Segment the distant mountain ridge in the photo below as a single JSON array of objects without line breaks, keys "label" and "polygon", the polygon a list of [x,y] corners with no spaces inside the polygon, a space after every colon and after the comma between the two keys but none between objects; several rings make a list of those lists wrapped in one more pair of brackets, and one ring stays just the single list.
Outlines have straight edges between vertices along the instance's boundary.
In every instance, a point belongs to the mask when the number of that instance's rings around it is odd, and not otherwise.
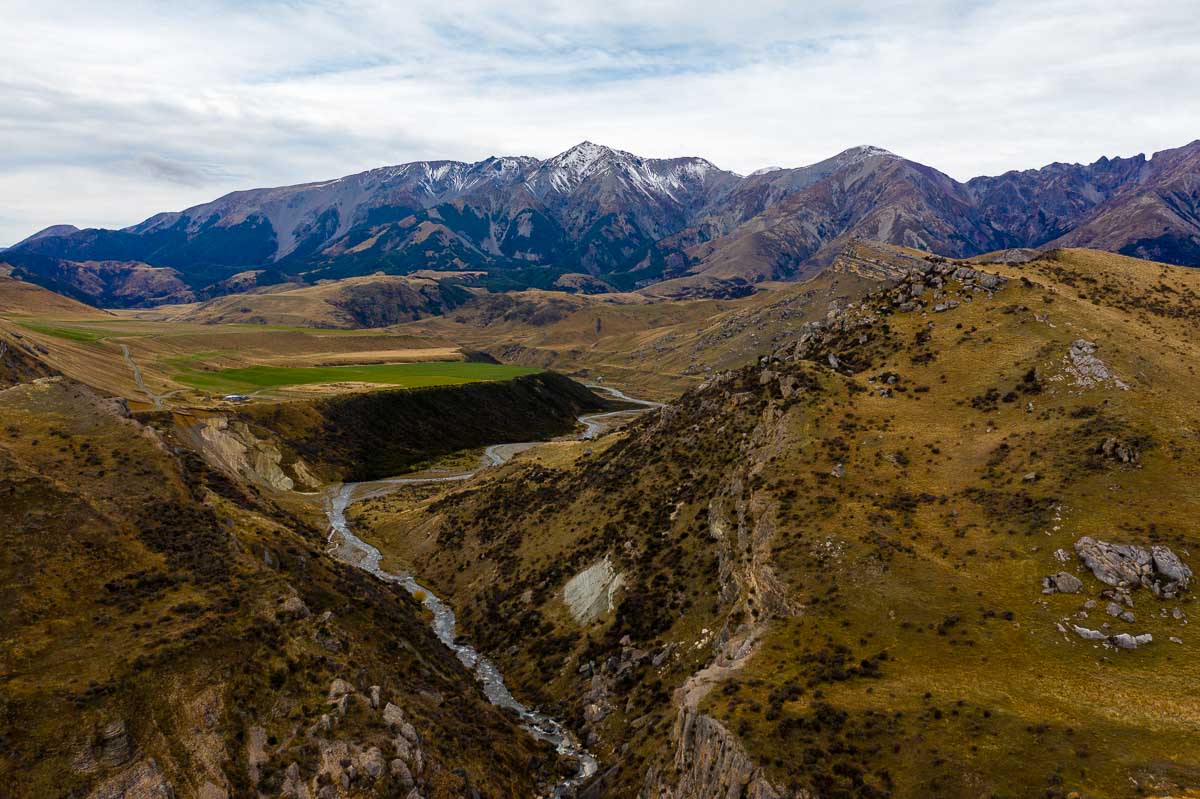
[{"label": "distant mountain ridge", "polygon": [[[1200,266],[1200,141],[1153,155],[1099,160],[1090,165],[1062,164],[959,182],[936,170],[874,146],[860,146],[806,167],[764,169],[743,177],[697,157],[648,158],[585,141],[552,158],[491,157],[478,162],[424,161],[376,169],[326,182],[239,191],[180,212],[161,213],[123,230],[84,229],[57,224],[3,252],[15,275],[92,303],[122,305],[201,299],[227,293],[231,277],[253,272],[258,285],[289,280],[311,281],[384,272],[401,275],[421,269],[486,271],[491,289],[549,287],[566,273],[590,274],[621,290],[662,282],[733,281],[741,283],[801,277],[823,267],[850,241],[859,237],[963,258],[999,249],[1059,246],[1093,247],[1176,264]],[[149,281],[146,268],[169,269]],[[139,293],[139,283],[153,284],[153,291]],[[141,276],[131,288],[128,274]]]}]

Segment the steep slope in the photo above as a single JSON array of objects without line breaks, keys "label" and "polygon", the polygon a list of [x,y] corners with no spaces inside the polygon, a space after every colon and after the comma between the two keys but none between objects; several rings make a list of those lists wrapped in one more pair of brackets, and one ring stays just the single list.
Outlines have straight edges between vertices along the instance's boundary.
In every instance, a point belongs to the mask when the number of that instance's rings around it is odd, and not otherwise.
[{"label": "steep slope", "polygon": [[[362,505],[354,524],[400,567],[412,568],[458,607],[466,631],[522,691],[575,723],[603,764],[591,796],[718,797],[1186,795],[1200,787],[1194,683],[1200,640],[1188,632],[1194,601],[1196,476],[1200,471],[1195,370],[1200,273],[1099,253],[1065,249],[1033,262],[972,268],[938,259],[916,259],[901,281],[805,326],[758,364],[715,376],[618,436],[524,460],[444,497],[416,490]],[[1142,566],[1122,579],[1096,552],[1125,569],[1122,552]]]},{"label": "steep slope", "polygon": [[470,675],[430,631],[419,605],[403,593],[325,555],[325,532],[239,480],[210,468],[176,437],[168,416],[149,426],[129,417],[123,405],[60,377],[25,382],[0,393],[0,520],[7,531],[0,568],[0,778],[5,796],[156,796],[205,797],[285,795],[294,797],[532,795],[555,776],[555,756],[487,702]]}]

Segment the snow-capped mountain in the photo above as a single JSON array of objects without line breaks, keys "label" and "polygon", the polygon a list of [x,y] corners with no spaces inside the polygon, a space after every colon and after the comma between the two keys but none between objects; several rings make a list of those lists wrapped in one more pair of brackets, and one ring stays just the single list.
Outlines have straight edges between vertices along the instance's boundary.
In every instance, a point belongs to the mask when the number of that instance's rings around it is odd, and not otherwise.
[{"label": "snow-capped mountain", "polygon": [[795,277],[823,264],[851,237],[864,237],[960,256],[1003,248],[1044,246],[1058,240],[1077,246],[1090,244],[1173,262],[1200,265],[1200,228],[1195,186],[1200,184],[1200,142],[1148,158],[1102,159],[1091,165],[1061,164],[960,183],[931,168],[873,146],[854,147],[825,160],[798,168],[767,167],[742,178],[699,157],[649,158],[586,141],[550,158],[494,157],[471,163],[438,159],[384,167],[325,182],[240,191],[180,212],[159,214],[123,231],[51,227],[3,252],[14,273],[93,302],[134,303],[149,301],[127,293],[116,296],[81,261],[167,268],[197,297],[221,291],[232,275],[249,272],[259,281],[332,278],[377,272],[404,273],[418,269],[482,270],[493,287],[549,286],[564,273],[591,273],[622,289],[695,274],[750,280]]}]

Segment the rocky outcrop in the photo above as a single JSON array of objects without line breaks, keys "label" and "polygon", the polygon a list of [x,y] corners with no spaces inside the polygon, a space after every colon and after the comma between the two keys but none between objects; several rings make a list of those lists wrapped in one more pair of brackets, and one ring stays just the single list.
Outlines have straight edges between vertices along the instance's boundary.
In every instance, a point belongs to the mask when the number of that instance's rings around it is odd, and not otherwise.
[{"label": "rocky outcrop", "polygon": [[1111,386],[1122,389],[1128,389],[1128,385],[1117,378],[1103,361],[1095,354],[1099,348],[1096,343],[1083,339],[1078,339],[1072,343],[1064,360],[1064,367],[1067,376],[1077,388],[1093,388]]},{"label": "rocky outcrop", "polygon": [[[342,799],[346,797],[366,795],[394,795],[414,799],[423,797],[426,758],[418,732],[401,707],[389,701],[384,703],[380,686],[370,686],[365,694],[359,692],[350,682],[336,677],[331,683],[327,696],[328,709],[306,733],[317,749],[316,772],[308,776],[297,762],[286,766],[280,795],[292,799]],[[377,714],[390,737],[385,747],[368,740],[349,740],[338,737],[337,732],[351,708],[362,706]]]},{"label": "rocky outcrop", "polygon": [[1135,447],[1115,437],[1108,437],[1096,447],[1096,453],[1106,459],[1125,464],[1136,464],[1139,458],[1139,452]]},{"label": "rocky outcrop", "polygon": [[154,759],[148,759],[139,762],[102,783],[88,795],[88,799],[175,799],[176,794]]},{"label": "rocky outcrop", "polygon": [[1130,544],[1112,544],[1085,536],[1076,541],[1074,548],[1086,567],[1103,583],[1121,589],[1146,588],[1160,598],[1173,598],[1178,592],[1187,588],[1193,575],[1192,570],[1169,548],[1159,545],[1148,547]]},{"label": "rocky outcrop", "polygon": [[674,757],[668,766],[651,768],[640,795],[641,799],[789,799],[807,799],[808,794],[787,792],[772,784],[747,754],[734,735],[712,717],[685,709],[677,718],[672,737],[677,743]]}]

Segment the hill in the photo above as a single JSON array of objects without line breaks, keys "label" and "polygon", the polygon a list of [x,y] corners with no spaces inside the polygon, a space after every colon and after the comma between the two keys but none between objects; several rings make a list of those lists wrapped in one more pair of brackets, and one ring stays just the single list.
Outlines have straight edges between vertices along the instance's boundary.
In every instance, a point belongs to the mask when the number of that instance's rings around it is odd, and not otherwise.
[{"label": "hill", "polygon": [[[281,284],[216,298],[190,306],[163,305],[154,316],[170,321],[197,322],[207,324],[256,324],[285,325],[314,328],[380,328],[452,310],[474,295],[452,278],[437,280],[425,277],[373,275],[321,283],[315,286]],[[142,318],[154,318],[149,314],[141,314]]]},{"label": "hill", "polygon": [[1195,611],[1197,428],[1196,350],[1200,272],[1101,253],[1064,248],[1027,263],[977,266],[915,258],[903,275],[801,327],[755,364],[717,373],[616,437],[530,457],[449,493],[412,489],[361,504],[351,521],[398,568],[411,568],[454,605],[467,636],[495,659],[516,688],[574,723],[603,764],[594,795],[659,797],[760,796],[1184,796],[1200,787],[1197,706],[1191,691],[1200,647],[1187,622]]},{"label": "hill", "polygon": [[9,316],[51,316],[61,319],[95,319],[112,318],[111,314],[45,289],[37,285],[5,276],[0,278],[0,315]]},{"label": "hill", "polygon": [[569,286],[626,290],[683,278],[688,290],[736,290],[750,283],[809,275],[823,267],[852,239],[863,238],[961,258],[1001,249],[1065,245],[1095,247],[1198,266],[1197,194],[1200,141],[1153,155],[1099,160],[1089,165],[1063,164],[959,182],[935,169],[872,146],[855,147],[815,164],[738,176],[698,157],[648,158],[585,141],[552,158],[494,157],[475,163],[428,161],[376,169],[331,181],[237,192],[181,212],[161,213],[124,230],[49,228],[4,252],[17,275],[87,302],[127,307],[201,300],[263,284],[426,270],[483,272],[482,285],[499,290]]}]

